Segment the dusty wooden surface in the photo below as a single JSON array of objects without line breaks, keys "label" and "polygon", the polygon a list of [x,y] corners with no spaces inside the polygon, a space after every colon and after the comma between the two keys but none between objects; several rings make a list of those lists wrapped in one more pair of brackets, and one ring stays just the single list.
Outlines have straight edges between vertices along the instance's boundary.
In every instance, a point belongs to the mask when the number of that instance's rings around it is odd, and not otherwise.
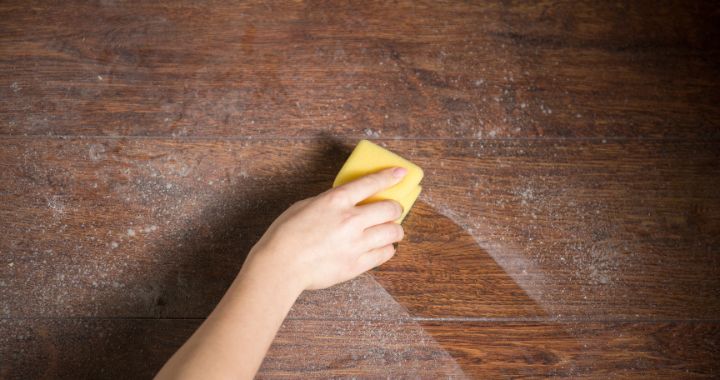
[{"label": "dusty wooden surface", "polygon": [[2,2],[0,14],[0,378],[150,378],[212,308],[242,264],[246,252],[274,218],[290,203],[326,189],[357,138],[372,138],[425,168],[424,194],[405,222],[407,237],[393,261],[363,277],[328,290],[303,294],[278,336],[258,377],[356,377],[495,378],[548,376],[605,378],[646,377],[671,379],[720,376],[720,106],[719,8],[711,2],[539,3],[394,2],[215,2],[209,4],[117,2]]},{"label": "dusty wooden surface", "polygon": [[[664,378],[713,377],[717,372],[717,337],[720,332],[717,322],[641,322],[625,323],[593,322],[571,323],[535,322],[404,322],[370,321],[352,324],[346,320],[319,320],[286,321],[261,371],[260,378],[403,377],[446,378],[448,374],[458,373],[455,361],[466,376],[481,378],[563,377],[624,378]],[[125,378],[130,372],[135,377],[150,378],[172,353],[199,325],[199,320],[173,319],[54,319],[50,320],[2,320],[0,324],[3,330],[12,332],[11,336],[0,336],[0,352],[5,358],[2,375],[6,378]],[[432,347],[421,340],[429,336],[434,340]]]}]

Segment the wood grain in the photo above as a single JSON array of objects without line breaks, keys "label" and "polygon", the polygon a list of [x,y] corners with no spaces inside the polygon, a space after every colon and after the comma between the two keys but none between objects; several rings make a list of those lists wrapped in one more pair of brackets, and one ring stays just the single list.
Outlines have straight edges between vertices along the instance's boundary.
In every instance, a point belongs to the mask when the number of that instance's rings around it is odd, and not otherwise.
[{"label": "wood grain", "polygon": [[496,138],[501,137],[720,137],[719,84],[720,33],[716,27],[718,7],[714,2],[644,2],[612,3],[587,1],[567,3],[447,2],[277,2],[258,1],[197,3],[185,1],[170,2],[90,3],[69,0],[59,7],[46,2],[4,1],[0,9],[0,135],[44,135],[315,137],[322,134],[346,137]]},{"label": "wood grain", "polygon": [[716,378],[720,376],[720,192],[720,27],[720,5],[712,1],[622,2],[395,1],[391,2],[258,1],[52,2],[11,0],[0,3],[0,378],[150,378],[210,311],[241,267],[246,254],[273,219],[292,202],[325,191],[358,138],[371,138],[419,164],[426,171],[423,194],[404,223],[406,237],[392,261],[370,273],[327,290],[304,293],[293,307],[262,367],[259,378]]},{"label": "wood grain", "polygon": [[[429,378],[447,378],[451,375],[475,378],[563,377],[568,378],[656,378],[671,379],[712,378],[718,375],[720,327],[717,322],[631,323],[517,323],[441,322],[385,321],[291,320],[283,324],[257,378],[398,377]],[[139,320],[117,319],[76,319],[46,320],[30,319],[26,320],[0,320],[0,353],[4,359],[0,365],[0,375],[4,378],[150,378],[193,331],[201,321],[154,319]],[[453,357],[452,362],[447,361],[448,352]],[[425,341],[418,339],[418,334],[423,334]]]},{"label": "wood grain", "polygon": [[[380,141],[426,169],[425,192],[405,222],[407,236],[394,260],[373,273],[378,282],[413,315],[428,317],[595,319],[673,318],[714,319],[720,314],[718,243],[720,232],[720,200],[716,189],[720,171],[717,143],[648,141],[628,143],[621,141]],[[0,185],[0,227],[5,235],[0,241],[3,315],[7,317],[56,316],[151,317],[205,317],[241,266],[246,252],[269,224],[288,204],[326,189],[350,148],[348,142],[310,140],[266,141],[234,141],[138,139],[59,139],[9,138],[2,141]],[[361,299],[352,295],[351,286],[307,295],[298,303],[305,317],[327,313],[345,319]],[[328,308],[328,301],[348,306],[341,308]]]}]

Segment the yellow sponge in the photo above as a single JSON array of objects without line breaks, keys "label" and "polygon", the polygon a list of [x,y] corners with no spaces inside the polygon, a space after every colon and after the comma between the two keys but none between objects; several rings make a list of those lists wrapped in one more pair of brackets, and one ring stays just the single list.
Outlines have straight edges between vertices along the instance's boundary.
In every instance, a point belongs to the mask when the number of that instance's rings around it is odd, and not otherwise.
[{"label": "yellow sponge", "polygon": [[347,183],[365,175],[391,167],[403,167],[407,169],[407,174],[400,182],[392,187],[382,191],[361,202],[363,204],[381,200],[391,199],[400,203],[403,208],[403,214],[394,222],[401,223],[419,195],[421,191],[419,184],[423,177],[423,170],[418,166],[394,153],[379,146],[367,140],[361,140],[355,148],[337,175],[333,184],[334,187]]}]

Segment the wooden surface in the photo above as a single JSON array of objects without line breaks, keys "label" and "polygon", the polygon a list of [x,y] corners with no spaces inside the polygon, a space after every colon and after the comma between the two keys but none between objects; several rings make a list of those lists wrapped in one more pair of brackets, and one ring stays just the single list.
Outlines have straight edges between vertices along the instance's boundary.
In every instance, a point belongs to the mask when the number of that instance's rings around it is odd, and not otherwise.
[{"label": "wooden surface", "polygon": [[720,376],[720,129],[720,9],[711,2],[633,2],[610,4],[595,2],[374,2],[370,3],[274,2],[103,2],[95,4],[8,1],[0,7],[0,378],[150,378],[211,310],[241,266],[246,253],[273,219],[292,202],[325,190],[358,138],[371,138],[425,168],[424,192],[404,223],[407,235],[394,259],[367,275],[328,290],[304,293],[291,312],[260,371],[259,378],[391,377],[426,378],[507,378],[552,376],[574,378],[712,378]]},{"label": "wooden surface", "polygon": [[720,72],[717,65],[720,36],[716,4],[678,1],[660,7],[651,1],[599,5],[594,2],[542,2],[535,4],[491,2],[387,2],[331,4],[313,1],[265,2],[131,2],[57,5],[21,2],[2,2],[0,95],[6,103],[0,115],[0,132],[13,135],[110,135],[278,137],[328,135],[351,137],[477,137],[718,137]]},{"label": "wooden surface", "polygon": [[[448,374],[458,374],[458,370],[437,351],[444,349],[459,363],[466,376],[482,378],[566,377],[571,378],[661,378],[666,379],[711,377],[718,371],[716,338],[720,332],[716,322],[555,323],[551,322],[424,322],[420,325],[410,322],[393,323],[372,321],[354,325],[345,320],[319,320],[286,321],[268,356],[258,378],[401,377],[446,378]],[[134,377],[150,378],[179,345],[198,327],[200,321],[181,319],[58,319],[52,320],[0,320],[1,328],[13,334],[0,336],[0,352],[6,360],[0,373],[5,378],[125,378],[131,370]],[[432,350],[417,339],[421,328],[437,342]]]}]

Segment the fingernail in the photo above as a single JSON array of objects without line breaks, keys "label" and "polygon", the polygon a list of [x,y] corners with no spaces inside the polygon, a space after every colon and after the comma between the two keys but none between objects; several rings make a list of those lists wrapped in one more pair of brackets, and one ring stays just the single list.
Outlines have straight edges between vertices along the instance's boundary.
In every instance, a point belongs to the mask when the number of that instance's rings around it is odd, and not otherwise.
[{"label": "fingernail", "polygon": [[394,169],[392,173],[394,177],[399,178],[403,177],[407,173],[407,169],[403,167],[398,167]]}]

